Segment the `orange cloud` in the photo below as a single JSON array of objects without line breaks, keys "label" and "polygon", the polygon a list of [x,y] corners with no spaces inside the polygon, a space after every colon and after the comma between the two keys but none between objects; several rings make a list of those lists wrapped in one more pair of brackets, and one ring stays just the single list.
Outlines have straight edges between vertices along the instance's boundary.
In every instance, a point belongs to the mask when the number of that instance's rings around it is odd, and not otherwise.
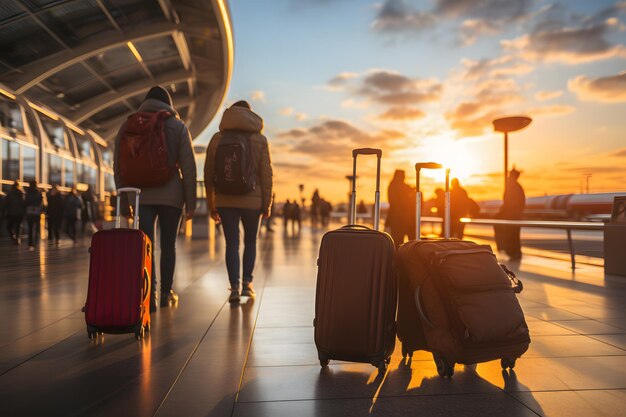
[{"label": "orange cloud", "polygon": [[562,91],[540,91],[535,94],[535,96],[536,100],[541,101],[545,101],[560,97],[563,93]]},{"label": "orange cloud", "polygon": [[425,113],[421,110],[409,107],[392,107],[384,113],[378,116],[378,118],[385,120],[403,121],[420,119],[424,117]]},{"label": "orange cloud", "polygon": [[617,75],[597,78],[592,78],[582,75],[568,81],[568,88],[577,95],[580,100],[588,101],[610,103],[621,103],[626,102],[626,70]]},{"label": "orange cloud", "polygon": [[532,116],[558,116],[568,114],[573,112],[576,110],[575,107],[567,105],[553,105],[549,106],[545,106],[532,108],[526,111]]}]

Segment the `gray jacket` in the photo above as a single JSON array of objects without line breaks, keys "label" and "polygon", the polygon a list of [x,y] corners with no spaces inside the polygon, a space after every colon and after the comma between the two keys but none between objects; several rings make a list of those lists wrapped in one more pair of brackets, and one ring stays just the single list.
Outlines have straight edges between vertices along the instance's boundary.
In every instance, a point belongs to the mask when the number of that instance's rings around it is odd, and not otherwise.
[{"label": "gray jacket", "polygon": [[[168,152],[168,158],[170,166],[178,165],[178,172],[164,185],[157,187],[149,187],[143,188],[140,197],[140,205],[166,205],[181,208],[185,205],[187,210],[196,208],[196,166],[191,137],[188,129],[184,122],[179,118],[178,114],[173,108],[158,100],[152,99],[146,99],[138,110],[144,112],[155,112],[159,110],[167,110],[175,114],[175,117],[168,118],[165,123]],[[126,122],[121,127],[115,139],[114,168],[115,182],[117,188],[123,187],[119,166],[119,144],[121,133],[125,128]]]},{"label": "gray jacket", "polygon": [[[207,148],[206,158],[204,170],[205,186],[209,209],[214,212],[217,207],[228,207],[256,209],[269,213],[273,189],[273,174],[267,138],[261,134],[263,127],[263,119],[250,109],[235,106],[225,110],[217,133],[213,136]],[[240,195],[228,195],[217,192],[214,187],[213,181],[216,151],[222,137],[228,130],[247,132],[249,141],[252,145],[252,151],[254,158],[253,163],[259,179],[259,186],[254,191]]]}]

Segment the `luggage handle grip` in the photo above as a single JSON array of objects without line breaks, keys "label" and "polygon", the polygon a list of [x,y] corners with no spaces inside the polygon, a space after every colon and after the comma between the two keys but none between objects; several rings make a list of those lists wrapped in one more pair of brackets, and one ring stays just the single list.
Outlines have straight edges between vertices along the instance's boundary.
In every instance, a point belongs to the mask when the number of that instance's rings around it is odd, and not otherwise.
[{"label": "luggage handle grip", "polygon": [[352,187],[350,198],[349,224],[356,224],[356,187],[357,157],[359,154],[366,155],[377,155],[376,185],[374,211],[374,229],[379,231],[380,215],[380,184],[381,166],[382,150],[374,148],[357,148],[352,151],[353,159],[353,164]]},{"label": "luggage handle grip", "polygon": [[125,192],[131,192],[136,194],[135,201],[134,212],[134,216],[133,229],[139,229],[139,212],[138,214],[139,206],[139,196],[141,192],[141,188],[129,187],[122,187],[117,189],[118,197],[117,195],[116,210],[115,228],[121,228],[121,213],[120,208],[121,198],[121,194]]},{"label": "luggage handle grip", "polygon": [[[416,206],[415,214],[416,226],[416,240],[420,240],[421,230],[421,219],[422,193],[420,190],[420,169],[438,169],[443,168],[443,164],[433,162],[415,163],[416,177],[416,198],[415,202]],[[444,204],[444,221],[443,225],[444,231],[444,239],[450,239],[450,190],[449,186],[450,168],[445,168],[445,181]]]},{"label": "luggage handle grip", "polygon": [[357,229],[368,230],[372,230],[368,227],[363,225],[357,224],[349,224],[341,227],[341,229]]},{"label": "luggage handle grip", "polygon": [[382,151],[381,149],[371,148],[360,148],[356,149],[355,148],[352,152],[353,158],[354,158],[358,155],[375,155],[379,158],[383,157],[382,156]]},{"label": "luggage handle grip", "polygon": [[428,318],[423,310],[420,299],[420,295],[421,289],[419,285],[418,285],[415,291],[415,303],[420,317],[422,321],[428,325],[429,327],[434,328],[434,326],[430,320]]}]

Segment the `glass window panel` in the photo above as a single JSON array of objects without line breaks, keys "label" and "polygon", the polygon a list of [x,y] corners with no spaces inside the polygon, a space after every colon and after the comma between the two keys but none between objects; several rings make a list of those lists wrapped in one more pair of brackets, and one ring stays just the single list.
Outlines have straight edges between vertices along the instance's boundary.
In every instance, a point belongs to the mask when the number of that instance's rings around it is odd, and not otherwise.
[{"label": "glass window panel", "polygon": [[82,158],[92,161],[95,161],[94,157],[94,153],[91,142],[87,136],[74,132],[74,136],[77,144],[79,153]]},{"label": "glass window panel", "polygon": [[105,191],[110,192],[112,192],[116,190],[114,178],[114,175],[110,173],[106,173],[105,176]]},{"label": "glass window panel", "polygon": [[0,48],[3,62],[14,67],[20,67],[37,59],[43,58],[62,50],[63,46],[50,37],[50,35],[31,19],[21,19],[0,28]]},{"label": "glass window panel", "polygon": [[66,137],[62,123],[58,120],[54,120],[40,113],[39,115],[41,122],[50,142],[53,146],[69,150]]},{"label": "glass window panel", "polygon": [[0,125],[1,127],[11,131],[16,131],[20,133],[24,133],[24,125],[20,106],[15,102],[7,98],[3,95],[0,95]]},{"label": "glass window panel", "polygon": [[169,36],[158,37],[135,43],[137,49],[144,61],[166,57],[179,56],[178,50],[170,34]]},{"label": "glass window panel", "polygon": [[102,156],[104,165],[111,168],[113,167],[113,154],[112,150],[108,149],[104,148],[106,149],[102,149]]},{"label": "glass window panel", "polygon": [[7,139],[2,139],[2,179],[14,181],[12,180],[20,179],[19,164],[19,145],[17,142],[11,141]]},{"label": "glass window panel", "polygon": [[124,45],[113,49],[90,58],[86,61],[90,66],[100,74],[106,74],[138,62],[126,44]]},{"label": "glass window panel", "polygon": [[95,191],[97,188],[97,169],[92,167],[86,167],[87,169],[87,179],[86,183],[92,186],[92,187]]},{"label": "glass window panel", "polygon": [[37,151],[36,149],[26,145],[22,145],[22,156],[23,180],[26,181],[36,180],[37,164]]},{"label": "glass window panel", "polygon": [[146,25],[155,22],[165,22],[166,20],[160,7],[153,5],[146,7],[145,0],[102,0],[105,6],[123,30],[133,29],[137,27],[137,22],[141,22],[141,24]]},{"label": "glass window panel", "polygon": [[184,68],[183,65],[178,56],[173,59],[162,60],[158,60],[151,62],[145,62],[151,73],[155,76],[165,73],[170,72]]},{"label": "glass window panel", "polygon": [[105,76],[106,81],[114,88],[119,88],[130,83],[147,78],[147,75],[138,63],[136,65],[130,66],[123,70],[110,75]]},{"label": "glass window panel", "polygon": [[75,185],[74,174],[74,163],[72,160],[66,159],[64,161],[64,174],[65,186],[70,187],[74,186]]},{"label": "glass window panel", "polygon": [[94,78],[92,74],[81,64],[75,64],[54,74],[42,82],[49,90],[55,91],[64,92],[75,86],[86,82],[89,80]]},{"label": "glass window panel", "polygon": [[48,162],[49,182],[52,186],[52,184],[62,185],[62,158],[56,155],[52,154],[48,154]]}]

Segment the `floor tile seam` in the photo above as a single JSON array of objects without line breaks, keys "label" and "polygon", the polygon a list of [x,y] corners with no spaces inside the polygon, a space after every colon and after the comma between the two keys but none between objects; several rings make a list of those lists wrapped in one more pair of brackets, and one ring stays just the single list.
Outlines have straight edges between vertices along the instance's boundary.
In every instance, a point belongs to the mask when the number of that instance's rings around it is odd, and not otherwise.
[{"label": "floor tile seam", "polygon": [[[455,393],[454,392],[446,393],[415,394],[409,395],[379,395],[377,399],[408,399],[422,397],[430,397],[473,396],[496,396],[506,392],[500,389],[489,392],[477,392]],[[321,402],[339,401],[346,400],[372,400],[372,397],[360,396],[347,396],[345,397],[317,398],[282,399],[272,400],[257,400],[239,401],[238,404],[254,404],[292,402],[304,402],[308,401]]]},{"label": "floor tile seam", "polygon": [[[584,336],[592,338],[593,335],[609,335],[622,334],[626,334],[626,329],[618,333],[593,333],[595,334],[582,333],[579,331],[571,328],[565,327],[565,325],[551,321],[549,323],[561,328],[575,333],[575,335],[550,335],[553,336]],[[567,320],[575,322],[580,320]],[[601,324],[605,324],[598,321],[597,322]],[[616,328],[616,330],[622,330],[617,328]],[[543,336],[548,336],[547,334]],[[592,320],[594,319],[589,319]],[[610,326],[613,327],[615,326]],[[542,336],[537,336],[540,337]],[[605,343],[607,342],[602,342]]]},{"label": "floor tile seam", "polygon": [[505,391],[512,393],[554,393],[577,392],[592,392],[615,391],[622,391],[626,392],[626,387],[614,387],[610,388],[588,388],[566,389],[543,389],[531,390]]},{"label": "floor tile seam", "polygon": [[225,300],[221,307],[211,321],[208,327],[189,355],[187,359],[181,368],[176,377],[163,397],[163,398],[154,412],[152,416],[156,416],[165,403],[167,399],[171,393],[184,372],[187,368],[192,359],[202,343],[206,337],[212,326],[215,322],[228,303],[228,300]]},{"label": "floor tile seam", "polygon": [[13,366],[4,372],[0,373],[0,377],[2,377],[8,373],[16,369],[37,357],[38,356],[59,345],[78,334],[81,331],[77,331],[64,338],[41,350],[28,358]]},{"label": "floor tile seam", "polygon": [[[601,340],[592,336],[604,336],[602,335],[591,335],[587,336],[590,337],[592,339],[603,343],[621,350],[625,351],[626,354],[626,349],[623,348],[612,343],[606,342],[608,341]],[[622,334],[617,334],[620,335]],[[612,335],[614,335],[613,333]]]},{"label": "floor tile seam", "polygon": [[54,321],[44,326],[32,331],[17,338],[7,343],[0,345],[0,349],[2,349],[15,343],[16,343],[25,338],[33,335],[39,332],[44,330],[49,327],[59,323],[60,322],[69,318],[74,315],[83,313],[79,311],[75,311]]},{"label": "floor tile seam", "polygon": [[[260,293],[259,306],[258,306],[254,322],[251,328],[248,344],[244,358],[244,362],[242,367],[241,372],[230,415],[234,417],[235,410],[243,384],[245,373],[249,359],[250,352],[253,341],[254,335],[261,310],[263,305],[264,295],[267,283],[269,281],[268,276],[268,271],[264,271],[263,278],[263,284]],[[272,252],[266,248],[269,244],[269,240],[264,240],[261,246],[261,251],[262,255],[260,264],[266,262]]]}]

